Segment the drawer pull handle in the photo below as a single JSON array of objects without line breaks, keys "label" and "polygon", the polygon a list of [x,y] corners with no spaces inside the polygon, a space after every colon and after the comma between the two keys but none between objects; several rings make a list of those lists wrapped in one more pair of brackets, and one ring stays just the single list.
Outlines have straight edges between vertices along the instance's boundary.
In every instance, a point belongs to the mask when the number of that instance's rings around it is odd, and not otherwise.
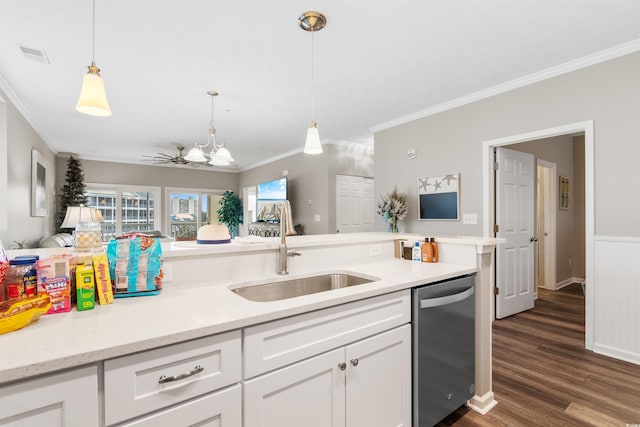
[{"label": "drawer pull handle", "polygon": [[341,371],[344,371],[345,370],[347,365],[345,364],[347,363],[341,362],[343,363],[339,363],[338,366]]},{"label": "drawer pull handle", "polygon": [[168,377],[163,375],[160,377],[158,383],[161,384],[172,382],[184,379],[192,376],[204,371],[204,368],[199,365],[197,365],[193,370],[177,375]]},{"label": "drawer pull handle", "polygon": [[358,365],[359,361],[356,357],[355,359],[351,359],[350,361],[352,365],[353,367],[354,365],[354,367]]}]

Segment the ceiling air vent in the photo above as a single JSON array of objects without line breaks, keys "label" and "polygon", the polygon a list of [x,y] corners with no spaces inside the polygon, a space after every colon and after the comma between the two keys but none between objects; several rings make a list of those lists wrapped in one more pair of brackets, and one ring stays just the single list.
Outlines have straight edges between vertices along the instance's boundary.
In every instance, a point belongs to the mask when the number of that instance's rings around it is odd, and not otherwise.
[{"label": "ceiling air vent", "polygon": [[45,51],[31,48],[24,46],[18,46],[24,55],[27,59],[46,64],[50,64],[50,62]]}]

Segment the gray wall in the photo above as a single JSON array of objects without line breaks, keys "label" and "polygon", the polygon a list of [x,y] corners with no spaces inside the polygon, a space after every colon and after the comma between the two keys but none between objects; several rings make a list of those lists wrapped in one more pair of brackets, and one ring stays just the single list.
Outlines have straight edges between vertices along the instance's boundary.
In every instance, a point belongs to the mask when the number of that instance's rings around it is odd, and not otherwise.
[{"label": "gray wall", "polygon": [[[240,189],[278,178],[282,175],[283,170],[287,170],[290,187],[289,196],[292,207],[294,223],[303,225],[305,234],[320,234],[335,233],[336,227],[336,174],[373,177],[373,144],[338,143],[323,145],[324,152],[320,155],[312,156],[299,153],[240,173]],[[320,215],[320,222],[315,222],[314,215]]]},{"label": "gray wall", "polygon": [[[0,109],[0,114],[6,111],[6,130],[0,130],[0,132],[6,132],[6,153],[0,153],[2,160],[0,164],[1,173],[6,175],[6,199],[0,201],[5,206],[4,210],[0,210],[0,214],[7,217],[2,222],[6,224],[0,231],[0,238],[7,249],[17,242],[24,242],[27,247],[37,247],[39,240],[52,232],[55,215],[54,180],[56,167],[54,153],[40,137],[8,98],[4,92],[0,91],[0,98],[6,102],[5,106]],[[47,174],[48,217],[31,217],[31,155],[32,149],[36,149],[48,163]],[[1,143],[0,148],[4,148]]]},{"label": "gray wall", "polygon": [[[308,155],[300,153],[242,172],[239,179],[239,189],[282,177],[283,170],[288,170],[288,195],[292,210],[293,223],[303,225],[305,234],[324,234],[328,232],[329,209],[328,203],[328,166],[329,150],[325,149],[321,155]],[[320,222],[314,220],[314,215],[320,215]]]},{"label": "gray wall", "polygon": [[[578,233],[584,241],[584,196],[581,213],[577,211],[579,207],[575,205],[574,194],[581,191],[584,193],[584,174],[581,181],[582,188],[577,187],[574,166],[574,138],[569,135],[543,139],[510,145],[505,148],[533,154],[536,159],[545,160],[556,164],[556,172],[558,176],[567,176],[570,181],[569,210],[562,210],[556,204],[556,282],[561,282],[574,276],[572,268],[573,263],[576,258],[580,258],[583,266],[585,256],[584,249],[580,252],[574,252],[574,236]],[[581,217],[582,231],[576,231],[575,221]],[[584,270],[581,276],[575,276],[584,278]]]},{"label": "gray wall", "polygon": [[[595,235],[640,237],[640,222],[634,220],[640,216],[640,197],[631,197],[632,186],[640,180],[640,169],[637,164],[640,157],[640,95],[640,53],[634,53],[447,111],[375,133],[375,161],[374,165],[377,197],[397,184],[399,191],[407,192],[412,205],[405,225],[408,231],[439,235],[482,235],[482,141],[588,120],[594,120],[595,160]],[[415,202],[417,195],[416,178],[422,176],[436,176],[454,172],[461,172],[461,213],[478,213],[478,225],[463,225],[461,221],[417,221]],[[407,160],[407,149],[416,147],[418,154],[417,160]],[[385,230],[383,219],[377,218],[376,229]]]},{"label": "gray wall", "polygon": [[[185,168],[127,164],[123,163],[105,162],[81,159],[82,166],[85,176],[85,183],[103,183],[150,186],[169,187],[178,187],[204,189],[210,189],[238,191],[238,174],[231,172],[222,172],[201,168]],[[67,155],[62,154],[56,157],[57,168],[56,181],[56,189],[59,190],[64,184],[67,167],[66,165]]]}]

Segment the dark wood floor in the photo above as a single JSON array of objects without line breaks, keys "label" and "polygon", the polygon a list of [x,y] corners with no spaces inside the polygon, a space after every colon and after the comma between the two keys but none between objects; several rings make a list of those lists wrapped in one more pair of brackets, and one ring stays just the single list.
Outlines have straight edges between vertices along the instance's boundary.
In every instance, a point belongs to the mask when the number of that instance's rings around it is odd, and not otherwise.
[{"label": "dark wood floor", "polygon": [[580,285],[575,284],[558,291],[540,289],[535,309],[493,322],[493,388],[498,404],[485,416],[463,407],[441,422],[438,426],[590,426],[626,426],[630,424],[640,425],[640,366],[599,355],[584,349],[584,298]]}]

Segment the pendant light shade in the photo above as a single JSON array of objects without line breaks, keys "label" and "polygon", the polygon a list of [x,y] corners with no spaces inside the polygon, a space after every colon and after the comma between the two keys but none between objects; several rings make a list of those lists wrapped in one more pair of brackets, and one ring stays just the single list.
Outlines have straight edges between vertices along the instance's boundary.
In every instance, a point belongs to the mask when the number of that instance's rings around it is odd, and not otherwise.
[{"label": "pendant light shade", "polygon": [[89,68],[88,74],[84,74],[81,92],[75,109],[83,113],[96,116],[111,116],[112,113],[107,100],[103,80],[99,73],[100,70],[93,61]]},{"label": "pendant light shade", "polygon": [[304,151],[305,154],[322,154],[323,150],[320,142],[319,133],[315,122],[311,122],[310,127],[308,128],[305,146]]},{"label": "pendant light shade", "polygon": [[100,70],[95,63],[95,0],[93,0],[92,17],[93,17],[92,26],[92,61],[88,73],[84,75],[81,92],[76,107],[77,111],[90,115],[103,117],[112,115],[107,99],[104,86],[104,82],[100,74]]}]

